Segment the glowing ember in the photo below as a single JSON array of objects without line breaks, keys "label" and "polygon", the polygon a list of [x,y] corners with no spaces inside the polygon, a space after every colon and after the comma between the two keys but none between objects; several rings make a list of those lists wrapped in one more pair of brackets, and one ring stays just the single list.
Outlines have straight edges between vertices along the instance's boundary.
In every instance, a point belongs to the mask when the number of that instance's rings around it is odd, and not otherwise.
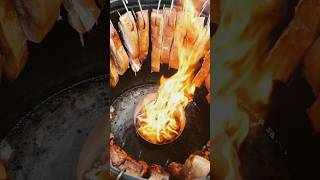
[{"label": "glowing ember", "polygon": [[210,31],[209,27],[199,23],[203,19],[199,19],[198,14],[190,0],[186,0],[183,4],[184,15],[179,23],[186,33],[179,33],[177,38],[181,40],[178,45],[178,49],[179,67],[177,73],[167,79],[163,77],[160,80],[160,84],[157,98],[153,101],[145,105],[138,118],[139,120],[139,125],[137,128],[137,132],[145,139],[154,144],[163,144],[175,140],[180,134],[184,127],[181,127],[185,122],[184,114],[184,110],[188,103],[192,100],[195,89],[195,87],[192,83],[195,68],[194,67],[203,56],[210,46]]}]

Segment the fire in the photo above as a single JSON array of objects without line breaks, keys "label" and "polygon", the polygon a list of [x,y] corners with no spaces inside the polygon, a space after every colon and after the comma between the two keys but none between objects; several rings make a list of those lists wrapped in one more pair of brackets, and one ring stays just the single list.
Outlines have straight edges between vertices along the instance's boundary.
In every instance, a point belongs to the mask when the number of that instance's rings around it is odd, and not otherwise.
[{"label": "fire", "polygon": [[192,78],[194,75],[194,67],[199,60],[204,54],[205,50],[208,50],[210,45],[210,31],[209,26],[194,25],[197,21],[199,17],[195,8],[190,0],[184,0],[183,7],[184,15],[181,21],[182,25],[186,28],[186,33],[181,33],[181,37],[178,38],[183,40],[179,44],[178,50],[179,62],[179,67],[177,72],[169,78],[161,77],[159,86],[157,99],[146,105],[139,116],[140,126],[137,130],[139,134],[149,140],[149,142],[156,144],[161,144],[172,141],[178,137],[181,132],[181,120],[185,121],[185,119],[181,118],[182,114],[184,115],[184,109],[192,99],[195,91],[195,87],[192,83]]},{"label": "fire", "polygon": [[267,104],[272,87],[273,78],[271,72],[267,72],[262,65],[265,58],[272,44],[271,39],[271,32],[279,21],[281,2],[272,0],[268,1],[244,0],[226,0],[221,2],[221,15],[219,21],[219,25],[213,41],[215,58],[214,67],[214,73],[216,78],[215,85],[214,104],[215,110],[213,115],[212,128],[213,126],[212,136],[214,153],[213,154],[213,159],[215,166],[213,170],[214,179],[221,180],[234,180],[241,179],[239,168],[240,164],[238,154],[238,148],[248,134],[250,124],[248,115],[240,105],[240,100],[246,102],[253,108],[257,108],[262,104]]}]

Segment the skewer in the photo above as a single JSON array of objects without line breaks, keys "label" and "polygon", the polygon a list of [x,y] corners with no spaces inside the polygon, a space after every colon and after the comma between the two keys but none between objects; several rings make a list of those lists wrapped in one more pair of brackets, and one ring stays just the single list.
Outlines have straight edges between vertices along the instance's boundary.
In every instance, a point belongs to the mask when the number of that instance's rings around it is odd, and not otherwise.
[{"label": "skewer", "polygon": [[128,4],[128,0],[125,0],[126,4]]},{"label": "skewer", "polygon": [[158,14],[160,6],[161,0],[158,1],[157,12],[157,17],[158,15]]},{"label": "skewer", "polygon": [[141,0],[138,0],[138,3],[140,8],[140,12],[143,19],[144,25],[145,28],[145,19],[142,12],[142,7],[140,1]]},{"label": "skewer", "polygon": [[131,10],[135,19],[137,19],[137,17],[135,11],[133,9]]},{"label": "skewer", "polygon": [[127,12],[129,12],[128,8],[127,8],[125,0],[122,0],[122,1]]},{"label": "skewer", "polygon": [[200,17],[206,7],[208,3],[208,0],[206,0],[202,7],[201,11],[200,11],[199,15]]},{"label": "skewer", "polygon": [[171,0],[170,12],[170,16],[172,11],[174,1],[175,0]]},{"label": "skewer", "polygon": [[121,15],[119,11],[117,9],[117,12],[119,16],[120,18],[121,16]]}]

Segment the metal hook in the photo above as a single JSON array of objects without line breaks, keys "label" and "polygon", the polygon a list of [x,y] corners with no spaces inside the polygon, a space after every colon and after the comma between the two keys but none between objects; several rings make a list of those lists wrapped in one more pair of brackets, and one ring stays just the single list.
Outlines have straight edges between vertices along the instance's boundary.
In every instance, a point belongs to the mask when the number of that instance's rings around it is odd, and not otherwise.
[{"label": "metal hook", "polygon": [[127,168],[126,166],[118,175],[116,179],[116,180],[120,180],[120,179],[123,175]]}]

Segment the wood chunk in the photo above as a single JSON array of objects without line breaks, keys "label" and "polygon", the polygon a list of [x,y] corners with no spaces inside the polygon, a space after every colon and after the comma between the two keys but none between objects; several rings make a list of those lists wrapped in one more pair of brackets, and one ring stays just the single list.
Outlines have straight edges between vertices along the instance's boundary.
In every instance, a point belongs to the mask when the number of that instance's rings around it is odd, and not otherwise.
[{"label": "wood chunk", "polygon": [[149,45],[149,17],[148,10],[142,10],[144,11],[139,11],[136,13],[137,19],[137,25],[139,37],[139,59],[142,64],[145,59],[146,59],[148,55]]},{"label": "wood chunk", "polygon": [[175,31],[176,17],[176,12],[174,8],[170,11],[170,8],[165,8],[163,12],[164,20],[163,34],[161,52],[161,63],[164,64],[168,64],[169,62],[171,48],[173,41]]},{"label": "wood chunk", "polygon": [[149,180],[169,180],[170,178],[170,174],[166,172],[163,168],[163,167],[160,166],[155,164],[152,164],[150,167],[150,174],[151,174],[149,178]]},{"label": "wood chunk", "polygon": [[0,3],[0,49],[2,50],[3,58],[3,69],[4,73],[9,80],[15,80],[18,76],[23,68],[27,60],[28,55],[27,44],[27,39],[20,25],[16,11],[13,1],[9,0],[1,0]]},{"label": "wood chunk", "polygon": [[202,65],[200,69],[196,75],[193,80],[193,84],[197,87],[199,88],[203,83],[208,75],[209,75],[210,71],[210,51],[207,51],[204,57],[204,59]]},{"label": "wood chunk", "polygon": [[61,0],[14,0],[16,5],[16,9],[22,28],[26,35],[29,40],[38,43],[40,43],[46,35],[51,29],[57,20],[59,16]]},{"label": "wood chunk", "polygon": [[119,78],[115,64],[113,59],[112,58],[111,56],[110,59],[110,83],[111,87],[115,87],[117,84],[119,80]]},{"label": "wood chunk", "polygon": [[111,21],[110,22],[110,46],[111,54],[113,58],[118,71],[119,76],[120,75],[123,75],[127,70],[129,66],[129,58],[123,46],[120,38],[118,34]]},{"label": "wood chunk", "polygon": [[319,95],[320,93],[320,37],[318,37],[311,47],[307,52],[304,58],[304,65],[303,70],[307,81],[308,81],[316,95]]},{"label": "wood chunk", "polygon": [[128,12],[127,12],[120,17],[119,22],[119,28],[122,35],[123,41],[123,43],[127,50],[129,56],[129,60],[131,67],[131,68],[134,72],[138,72],[141,68],[141,64],[139,60],[139,42],[138,33],[135,21],[131,12],[132,11]]},{"label": "wood chunk", "polygon": [[90,31],[95,24],[96,24],[97,20],[100,15],[100,10],[97,5],[95,1],[96,0],[62,0],[63,4],[65,8],[68,12],[68,19],[70,24],[74,29],[80,33],[84,33]]},{"label": "wood chunk", "polygon": [[303,56],[306,52],[315,39],[319,35],[320,13],[320,0],[300,0],[296,8],[294,17],[293,18],[288,26],[276,43],[270,52],[266,60],[268,67],[273,71],[274,79],[284,81],[282,82],[287,82],[297,66],[301,61]]},{"label": "wood chunk", "polygon": [[315,102],[313,104],[307,111],[309,117],[315,133],[319,133],[320,131],[320,95]]},{"label": "wood chunk", "polygon": [[164,21],[162,11],[159,10],[158,14],[157,15],[157,10],[153,9],[151,13],[151,39],[152,43],[151,62],[151,71],[154,72],[160,72],[160,66],[161,48],[163,33],[163,29]]},{"label": "wood chunk", "polygon": [[179,45],[183,44],[183,42],[187,32],[187,28],[184,23],[184,19],[185,15],[183,11],[179,11],[177,14],[176,25],[176,29],[177,29],[174,34],[174,38],[172,46],[170,53],[169,66],[171,68],[178,69],[179,67],[179,60],[178,51]]}]

